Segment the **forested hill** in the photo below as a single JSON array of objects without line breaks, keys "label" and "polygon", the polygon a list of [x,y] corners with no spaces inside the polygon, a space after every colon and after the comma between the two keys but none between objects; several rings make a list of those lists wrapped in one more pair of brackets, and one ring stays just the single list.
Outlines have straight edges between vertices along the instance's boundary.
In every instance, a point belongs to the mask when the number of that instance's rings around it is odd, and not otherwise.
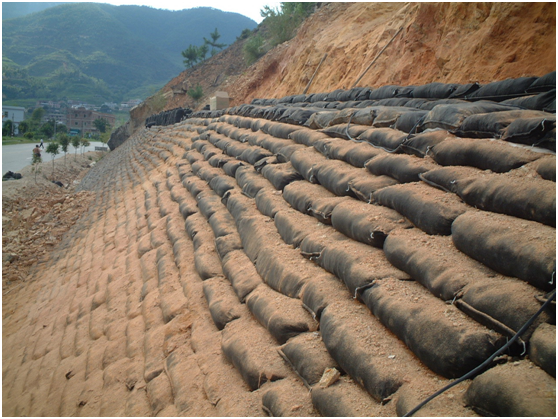
[{"label": "forested hill", "polygon": [[257,26],[256,22],[242,15],[204,7],[177,11],[170,11],[141,6],[115,6],[97,3],[70,3],[49,8],[37,13],[2,21],[3,100],[50,98],[48,99],[77,98],[94,102],[125,99],[130,92],[141,92],[151,86],[160,86],[184,69],[181,52],[191,44],[199,45],[217,28],[220,35],[219,42],[227,44],[233,43],[245,28],[252,29]]}]

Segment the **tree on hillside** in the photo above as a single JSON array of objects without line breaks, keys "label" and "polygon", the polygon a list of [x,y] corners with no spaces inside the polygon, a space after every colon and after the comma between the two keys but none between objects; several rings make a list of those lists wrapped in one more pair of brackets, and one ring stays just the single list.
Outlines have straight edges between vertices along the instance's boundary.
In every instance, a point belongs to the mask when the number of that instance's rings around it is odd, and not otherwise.
[{"label": "tree on hillside", "polygon": [[12,121],[8,119],[8,120],[5,121],[2,127],[2,136],[9,136],[13,134],[14,125]]},{"label": "tree on hillside", "polygon": [[83,155],[85,148],[89,146],[90,144],[90,143],[87,138],[82,138],[80,141],[80,142],[82,149],[82,155]]},{"label": "tree on hillside", "polygon": [[281,2],[281,9],[274,9],[266,5],[260,10],[260,14],[265,20],[270,31],[272,44],[275,46],[292,38],[295,34],[297,29],[304,19],[312,13],[316,4],[315,2]]},{"label": "tree on hillside", "polygon": [[196,86],[188,90],[187,93],[192,99],[194,99],[196,106],[198,101],[198,100],[202,98],[204,93],[201,85],[198,83]]},{"label": "tree on hillside", "polygon": [[52,173],[53,178],[54,178],[54,174],[55,168],[54,163],[54,159],[57,154],[59,154],[59,144],[55,142],[50,142],[47,147],[46,150],[46,152],[52,155],[53,172]]},{"label": "tree on hillside", "polygon": [[72,146],[75,148],[75,160],[77,160],[77,151],[80,146],[81,142],[81,140],[79,137],[75,136],[74,136],[71,141]]},{"label": "tree on hillside", "polygon": [[199,52],[197,47],[193,45],[190,44],[187,49],[181,52],[183,57],[186,59],[183,62],[187,68],[193,67],[198,61],[199,59]]},{"label": "tree on hillside", "polygon": [[104,119],[102,118],[98,118],[94,120],[93,123],[96,129],[101,133],[105,133],[108,128],[110,128],[110,124]]},{"label": "tree on hillside", "polygon": [[40,107],[38,108],[37,108],[33,111],[31,116],[31,120],[36,123],[39,124],[45,113],[45,112],[44,108]]},{"label": "tree on hillside", "polygon": [[64,152],[64,164],[66,164],[66,156],[70,142],[70,137],[64,133],[59,135],[59,142],[61,150]]},{"label": "tree on hillside", "polygon": [[226,48],[226,44],[222,44],[217,42],[217,41],[221,36],[219,33],[217,28],[216,27],[214,32],[210,33],[211,41],[204,37],[204,44],[212,47],[211,52],[211,56],[215,55],[218,52],[217,49],[222,50],[225,46]]}]

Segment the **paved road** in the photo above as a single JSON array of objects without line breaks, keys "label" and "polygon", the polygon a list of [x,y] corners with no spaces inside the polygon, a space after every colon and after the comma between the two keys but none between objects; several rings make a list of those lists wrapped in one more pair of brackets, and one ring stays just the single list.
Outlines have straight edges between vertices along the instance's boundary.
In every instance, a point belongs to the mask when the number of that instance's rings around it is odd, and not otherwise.
[{"label": "paved road", "polygon": [[[35,145],[36,144],[18,144],[14,145],[10,145],[2,146],[2,167],[1,171],[2,175],[9,171],[17,172],[26,166],[31,164],[32,158],[32,151]],[[96,146],[105,146],[100,142],[91,142],[90,146],[86,147],[85,151],[94,151]],[[53,157],[44,151],[42,151],[43,162],[50,162]],[[68,148],[70,154],[74,154],[75,150],[71,144]],[[64,153],[61,153],[55,157],[62,157]],[[45,149],[49,143],[44,143]],[[82,151],[79,149],[78,153]]]}]

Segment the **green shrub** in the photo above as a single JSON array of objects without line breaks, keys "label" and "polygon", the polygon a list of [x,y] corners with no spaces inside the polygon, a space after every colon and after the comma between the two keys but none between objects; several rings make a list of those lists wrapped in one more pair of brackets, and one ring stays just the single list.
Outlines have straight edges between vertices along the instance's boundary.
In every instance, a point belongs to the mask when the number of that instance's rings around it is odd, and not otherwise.
[{"label": "green shrub", "polygon": [[266,5],[260,12],[261,16],[265,18],[264,22],[269,27],[272,47],[289,40],[294,37],[298,28],[304,19],[310,15],[314,9],[316,3],[312,2],[281,2],[281,9],[273,9]]},{"label": "green shrub", "polygon": [[248,65],[252,64],[260,58],[264,54],[263,47],[264,41],[263,36],[257,35],[252,37],[244,44],[243,49],[244,57]]}]

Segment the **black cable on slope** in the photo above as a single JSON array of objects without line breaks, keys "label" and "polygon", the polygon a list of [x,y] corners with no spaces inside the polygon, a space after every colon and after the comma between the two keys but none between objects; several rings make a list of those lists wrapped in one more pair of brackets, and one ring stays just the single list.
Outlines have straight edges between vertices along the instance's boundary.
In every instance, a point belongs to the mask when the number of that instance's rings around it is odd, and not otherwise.
[{"label": "black cable on slope", "polygon": [[521,328],[509,341],[480,365],[448,385],[439,390],[419,404],[402,417],[410,417],[430,401],[447,390],[463,381],[476,375],[489,364],[493,361],[493,359],[502,353],[522,335],[532,324],[536,319],[556,297],[556,288],[552,294],[539,309]]}]

